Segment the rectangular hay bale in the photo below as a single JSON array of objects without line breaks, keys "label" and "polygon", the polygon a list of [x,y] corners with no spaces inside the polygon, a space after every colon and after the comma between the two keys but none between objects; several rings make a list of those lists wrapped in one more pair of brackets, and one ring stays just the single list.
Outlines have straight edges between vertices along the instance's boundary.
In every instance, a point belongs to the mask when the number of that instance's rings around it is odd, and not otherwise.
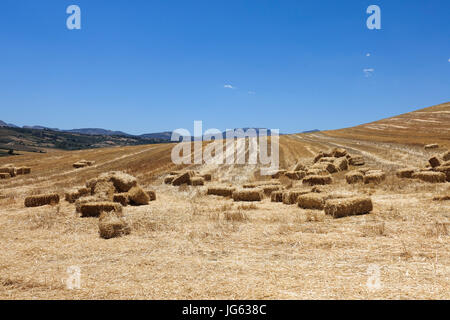
[{"label": "rectangular hay bale", "polygon": [[368,197],[351,197],[353,198],[331,199],[326,201],[324,208],[325,214],[333,216],[335,218],[339,218],[348,216],[355,215],[367,214],[373,210],[373,205],[371,199]]},{"label": "rectangular hay bale", "polygon": [[113,211],[118,212],[122,212],[122,207],[119,203],[111,202],[107,201],[109,202],[88,202],[81,205],[80,210],[82,215],[80,216],[85,217],[99,217],[102,212],[109,212]]},{"label": "rectangular hay bale", "polygon": [[38,195],[26,197],[24,203],[26,208],[27,207],[35,207],[47,205],[51,205],[58,204],[60,200],[60,198],[58,194],[45,194],[43,195]]},{"label": "rectangular hay bale", "polygon": [[247,189],[237,190],[232,193],[233,200],[236,201],[260,201],[264,198],[264,194],[262,190],[258,188],[254,188],[256,189]]}]

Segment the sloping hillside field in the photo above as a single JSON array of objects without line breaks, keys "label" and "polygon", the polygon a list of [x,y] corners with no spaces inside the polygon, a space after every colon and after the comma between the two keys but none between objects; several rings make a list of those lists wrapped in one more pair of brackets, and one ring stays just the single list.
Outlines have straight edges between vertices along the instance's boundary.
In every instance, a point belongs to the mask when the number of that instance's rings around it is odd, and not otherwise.
[{"label": "sloping hillside field", "polygon": [[58,151],[0,158],[0,241],[2,248],[0,259],[0,299],[7,299],[360,299],[450,299],[450,102],[348,129],[280,136],[280,171],[270,176],[261,176],[259,165],[174,165],[171,160],[172,144],[164,144],[106,148],[76,151]]}]

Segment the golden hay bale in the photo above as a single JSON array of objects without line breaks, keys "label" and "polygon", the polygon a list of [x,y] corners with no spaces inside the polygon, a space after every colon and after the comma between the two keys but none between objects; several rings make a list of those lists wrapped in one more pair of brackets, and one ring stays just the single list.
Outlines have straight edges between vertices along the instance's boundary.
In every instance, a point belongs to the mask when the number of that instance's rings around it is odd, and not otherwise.
[{"label": "golden hay bale", "polygon": [[442,155],[442,159],[445,161],[450,161],[450,151],[448,151]]},{"label": "golden hay bale", "polygon": [[287,171],[285,170],[279,170],[273,174],[272,175],[271,177],[274,179],[277,179],[284,175]]},{"label": "golden hay bale", "polygon": [[99,217],[102,212],[112,212],[110,211],[122,212],[122,206],[118,203],[107,201],[103,201],[105,202],[88,202],[81,204],[80,208],[81,216],[84,217]]},{"label": "golden hay bale", "polygon": [[365,164],[364,158],[361,156],[350,156],[352,157],[348,159],[349,164],[353,166],[361,166]]},{"label": "golden hay bale", "polygon": [[125,220],[121,215],[118,215],[114,212],[107,212],[109,213],[102,212],[99,218],[98,226],[99,228],[99,236],[105,239],[108,239],[121,236],[130,234],[131,229]]},{"label": "golden hay bale", "polygon": [[428,144],[424,146],[425,151],[426,150],[435,149],[439,148],[439,145],[437,144]]},{"label": "golden hay bale", "polygon": [[374,183],[378,184],[379,183],[380,183],[386,179],[386,175],[384,172],[377,170],[373,170],[367,172],[363,180],[365,184]]},{"label": "golden hay bale", "polygon": [[327,198],[324,194],[320,193],[310,193],[298,196],[297,201],[299,207],[305,209],[316,209],[320,210],[324,209],[325,201]]},{"label": "golden hay bale", "polygon": [[172,183],[176,176],[174,175],[170,175],[164,178],[164,183],[167,184],[172,184]]},{"label": "golden hay bale", "polygon": [[116,190],[113,183],[109,181],[99,180],[96,184],[94,188],[93,194],[96,195],[102,195],[102,197],[108,199],[112,201],[114,193],[116,192]]},{"label": "golden hay bale", "polygon": [[353,198],[331,199],[326,201],[324,208],[325,214],[333,216],[334,218],[338,218],[353,215],[357,215],[364,214],[368,213],[373,210],[373,205],[371,199],[368,197],[351,197]]},{"label": "golden hay bale", "polygon": [[243,212],[241,211],[235,211],[227,212],[229,211],[225,212],[224,211],[224,216],[225,220],[230,221],[243,221],[248,220],[248,219],[247,215]]},{"label": "golden hay bale", "polygon": [[191,176],[189,172],[185,172],[177,176],[173,179],[172,184],[174,186],[179,186],[183,184],[189,184],[190,182]]},{"label": "golden hay bale", "polygon": [[109,199],[102,198],[101,196],[87,196],[85,197],[81,197],[75,201],[75,206],[76,212],[81,212],[81,205],[91,202],[100,202],[109,201]]},{"label": "golden hay bale", "polygon": [[271,196],[271,195],[274,191],[278,191],[282,189],[283,188],[279,185],[265,185],[260,187],[263,191],[263,193],[267,196]]},{"label": "golden hay bale", "polygon": [[283,200],[283,191],[275,191],[271,193],[271,202],[282,202]]},{"label": "golden hay bale", "polygon": [[313,169],[317,169],[322,171],[326,171],[329,173],[334,173],[338,172],[338,170],[336,166],[332,163],[326,162],[320,162],[315,164],[310,168]]},{"label": "golden hay bale", "polygon": [[446,174],[442,172],[436,172],[428,171],[426,172],[417,172],[412,175],[413,180],[414,179],[419,179],[426,182],[435,183],[439,183],[446,182]]},{"label": "golden hay bale", "polygon": [[312,175],[305,178],[304,178],[302,183],[306,185],[312,185],[310,186],[318,185],[322,185],[331,184],[332,182],[333,181],[331,176],[329,175]]},{"label": "golden hay bale", "polygon": [[347,183],[350,184],[362,183],[363,181],[364,176],[361,172],[357,171],[354,171],[347,173],[345,176]]},{"label": "golden hay bale", "polygon": [[11,178],[11,175],[8,173],[0,173],[0,179],[7,179]]},{"label": "golden hay bale", "polygon": [[113,195],[113,202],[119,203],[123,206],[127,206],[129,203],[129,197],[128,193],[117,193]]},{"label": "golden hay bale", "polygon": [[233,200],[236,201],[260,201],[264,198],[264,194],[262,190],[258,188],[254,188],[256,189],[249,189],[237,190],[232,193]]},{"label": "golden hay bale", "polygon": [[73,189],[65,192],[65,200],[70,203],[73,203],[81,196],[78,190],[77,189]]},{"label": "golden hay bale", "polygon": [[205,181],[203,177],[193,177],[189,179],[191,180],[190,181],[189,184],[193,186],[202,186],[204,185],[204,181]]},{"label": "golden hay bale", "polygon": [[60,198],[58,194],[46,194],[42,195],[39,195],[26,197],[24,203],[26,208],[27,207],[35,207],[53,204],[58,204],[60,200]]},{"label": "golden hay bale", "polygon": [[0,168],[0,173],[7,173],[11,176],[9,177],[15,177],[16,175],[16,168],[12,167],[4,167]]},{"label": "golden hay bale", "polygon": [[19,167],[16,169],[16,173],[17,175],[21,175],[30,174],[31,172],[31,168],[29,167]]},{"label": "golden hay bale", "polygon": [[156,199],[156,192],[152,190],[146,190],[146,192],[150,199],[150,201],[155,201]]},{"label": "golden hay bale", "polygon": [[306,174],[305,172],[301,171],[288,171],[284,173],[285,176],[292,180],[301,180]]},{"label": "golden hay bale", "polygon": [[233,192],[237,189],[233,187],[217,186],[211,186],[213,187],[208,187],[207,192],[208,195],[214,195],[226,197],[232,197]]},{"label": "golden hay bale", "polygon": [[337,158],[334,162],[334,165],[337,167],[338,171],[344,171],[348,170],[348,160],[344,157],[339,157],[341,158]]},{"label": "golden hay bale", "polygon": [[337,159],[334,157],[323,157],[317,162],[320,163],[332,163]]},{"label": "golden hay bale", "polygon": [[347,153],[347,151],[345,149],[336,147],[332,150],[331,155],[336,158],[346,157]]},{"label": "golden hay bale", "polygon": [[439,158],[438,156],[434,156],[432,157],[431,157],[428,161],[431,166],[432,167],[434,168],[439,166],[443,163],[442,162]]},{"label": "golden hay bale", "polygon": [[441,172],[445,174],[446,176],[446,181],[450,182],[450,163],[449,165],[445,165],[444,167],[444,165],[436,168],[434,169],[438,172]]},{"label": "golden hay bale", "polygon": [[396,171],[396,176],[399,178],[412,178],[413,172],[414,174],[417,170],[413,168],[403,168],[405,169],[400,169]]},{"label": "golden hay bale", "polygon": [[84,162],[75,162],[77,163],[73,163],[73,167],[76,168],[83,168],[88,166],[88,164]]},{"label": "golden hay bale", "polygon": [[296,203],[299,196],[302,195],[309,193],[310,193],[310,190],[290,190],[288,191],[284,191],[282,195],[282,202],[285,204],[289,205],[294,204]]},{"label": "golden hay bale", "polygon": [[140,187],[139,186],[135,186],[128,191],[129,201],[130,199],[130,204],[135,205],[146,205],[149,203],[150,199],[149,195]]},{"label": "golden hay bale", "polygon": [[108,172],[104,173],[99,176],[99,180],[103,180],[110,181],[112,182],[115,188],[115,189],[118,193],[127,192],[132,188],[136,186],[137,186],[137,179],[133,176],[124,172],[120,171],[111,171],[113,172]]},{"label": "golden hay bale", "polygon": [[202,174],[201,176],[204,180],[205,181],[211,181],[212,179],[212,175],[210,174]]}]

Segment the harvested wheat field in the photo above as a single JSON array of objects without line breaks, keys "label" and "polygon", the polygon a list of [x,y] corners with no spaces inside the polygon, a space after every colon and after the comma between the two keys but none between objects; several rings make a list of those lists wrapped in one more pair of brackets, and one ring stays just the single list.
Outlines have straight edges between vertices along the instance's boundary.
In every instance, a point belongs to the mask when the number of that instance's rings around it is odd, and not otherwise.
[{"label": "harvested wheat field", "polygon": [[[175,166],[169,158],[173,144],[106,148],[71,152],[57,151],[46,154],[29,154],[0,160],[0,168],[12,162],[16,168],[32,168],[29,174],[0,180],[0,240],[3,249],[0,258],[0,299],[362,299],[450,299],[450,184],[437,169],[427,167],[428,159],[436,155],[444,158],[450,145],[449,123],[450,103],[367,125],[342,130],[280,136],[280,174],[261,177],[258,165],[211,165]],[[80,269],[81,284],[79,289],[69,290],[66,285],[67,269],[74,266]],[[58,194],[60,201],[43,200],[39,207],[25,207],[25,198],[44,199],[51,194]],[[367,285],[374,267],[380,272],[380,286],[375,289]],[[315,157],[319,164],[333,164],[333,170],[324,172],[313,169]],[[411,119],[432,118],[434,122],[416,122],[421,128],[411,127]],[[90,159],[91,165],[73,168],[80,159]],[[293,167],[300,173],[293,179],[286,175]],[[424,146],[434,143],[440,146],[431,149]],[[388,133],[384,135],[377,128],[385,128]],[[257,186],[257,192],[244,186]],[[396,174],[407,167],[408,173]],[[413,172],[422,172],[416,179]]]}]

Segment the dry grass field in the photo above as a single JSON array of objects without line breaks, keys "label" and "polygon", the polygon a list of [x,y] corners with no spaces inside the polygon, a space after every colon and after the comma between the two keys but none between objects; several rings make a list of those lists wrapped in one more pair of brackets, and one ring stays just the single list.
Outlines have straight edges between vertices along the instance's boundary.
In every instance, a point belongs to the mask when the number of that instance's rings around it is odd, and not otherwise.
[{"label": "dry grass field", "polygon": [[[433,197],[450,195],[450,183],[429,183],[414,179],[400,179],[394,174],[397,169],[408,167],[423,168],[431,155],[450,149],[450,102],[396,117],[352,128],[333,131],[282,136],[280,140],[280,166],[288,170],[300,160],[310,161],[318,151],[339,147],[364,158],[366,167],[383,170],[387,177],[381,184],[347,184],[344,171],[333,174],[333,184],[320,187],[322,192],[334,197],[370,196],[374,209],[368,214],[335,219],[320,210],[304,209],[265,198],[259,202],[236,202],[232,199],[205,194],[209,185],[222,183],[237,186],[265,179],[259,176],[259,166],[241,165],[197,165],[188,168],[212,175],[213,181],[201,186],[168,186],[163,181],[169,171],[184,169],[171,163],[170,154],[173,144],[165,144],[108,148],[68,152],[64,151],[0,158],[0,167],[9,163],[32,168],[31,174],[0,180],[0,299],[436,299],[450,299],[450,200],[434,201]],[[106,172],[119,169],[135,176],[143,187],[156,191],[156,200],[144,206],[125,206],[123,212],[131,230],[130,235],[104,240],[98,234],[98,218],[81,218],[74,205],[64,200],[64,192]],[[30,208],[23,207],[25,196],[56,192],[63,198],[59,204]],[[71,290],[66,287],[69,266],[78,266],[81,272],[81,288]],[[80,159],[96,161],[94,165],[78,169],[71,166]],[[366,284],[373,278],[373,270],[379,270],[379,287],[372,288]],[[302,181],[279,179],[285,188],[295,189]],[[440,149],[424,150],[424,144],[439,143]]]}]

